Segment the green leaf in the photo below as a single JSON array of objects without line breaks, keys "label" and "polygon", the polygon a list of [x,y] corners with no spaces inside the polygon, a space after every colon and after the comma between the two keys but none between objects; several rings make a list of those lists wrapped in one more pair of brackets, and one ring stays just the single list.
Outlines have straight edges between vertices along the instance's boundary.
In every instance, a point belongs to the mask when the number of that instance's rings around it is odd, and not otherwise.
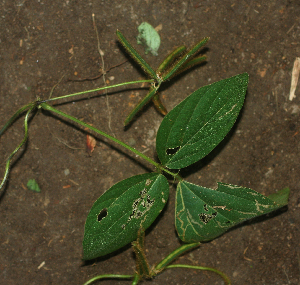
[{"label": "green leaf", "polygon": [[151,86],[148,93],[134,108],[126,118],[124,122],[125,127],[127,125],[128,125],[135,115],[139,112],[141,108],[151,100],[155,94],[157,90],[153,87]]},{"label": "green leaf", "polygon": [[153,222],[162,210],[167,202],[169,193],[169,187],[167,179],[163,175],[156,173],[147,173],[140,175],[134,176],[117,183],[104,193],[94,204],[86,220],[83,244],[83,259],[87,260],[96,258],[110,253],[120,248],[133,241],[137,238],[137,233],[140,228],[147,229]]},{"label": "green leaf", "polygon": [[205,86],[195,91],[165,116],[159,129],[157,134],[156,145],[158,156],[163,165],[171,169],[179,169],[190,165],[198,161],[212,151],[222,140],[233,126],[242,107],[248,83],[248,74],[244,73],[239,75]]},{"label": "green leaf", "polygon": [[[283,204],[278,204],[273,200],[254,191],[248,188],[221,183],[218,183],[218,188],[215,190],[206,188],[183,181],[178,184],[176,195],[176,219],[175,223],[178,234],[181,240],[188,243],[195,242],[202,242],[212,240],[225,232],[230,228],[246,220],[268,213],[286,205],[288,199],[285,199]],[[286,197],[287,191],[281,194]]]},{"label": "green leaf", "polygon": [[34,179],[30,179],[27,183],[27,188],[32,191],[37,192],[41,192],[41,190],[38,184]]},{"label": "green leaf", "polygon": [[173,66],[162,76],[163,80],[164,81],[168,80],[178,73],[181,73],[182,70],[186,70],[188,68],[189,64],[189,63],[193,58],[199,51],[202,46],[203,46],[208,42],[209,38],[204,38],[183,55],[180,58],[177,63]]},{"label": "green leaf", "polygon": [[157,52],[160,46],[160,37],[156,30],[148,23],[147,22],[143,22],[138,28],[139,33],[137,37],[137,43],[145,46],[145,55],[149,52],[153,55],[157,56],[158,54]]},{"label": "green leaf", "polygon": [[156,71],[156,73],[161,75],[166,69],[170,68],[171,64],[174,64],[174,61],[179,57],[186,51],[186,47],[185,46],[181,46],[176,48],[175,49],[175,50],[170,53],[160,65]]},{"label": "green leaf", "polygon": [[129,54],[143,70],[147,73],[150,78],[157,79],[157,77],[156,73],[150,66],[139,54],[134,48],[128,41],[124,35],[118,30],[117,30],[116,34],[119,40],[122,45],[126,50]]},{"label": "green leaf", "polygon": [[290,192],[290,189],[287,187],[277,192],[273,193],[268,196],[267,197],[272,200],[276,202],[277,204],[281,204],[285,205],[288,204],[288,200]]}]

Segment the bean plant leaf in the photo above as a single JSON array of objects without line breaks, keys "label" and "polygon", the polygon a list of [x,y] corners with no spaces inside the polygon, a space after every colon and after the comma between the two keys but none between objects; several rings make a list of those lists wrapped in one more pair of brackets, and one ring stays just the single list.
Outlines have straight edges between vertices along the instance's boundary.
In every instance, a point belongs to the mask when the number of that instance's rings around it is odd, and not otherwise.
[{"label": "bean plant leaf", "polygon": [[288,200],[290,191],[291,190],[287,187],[277,192],[271,194],[267,196],[270,199],[274,201],[278,204],[286,205],[288,204]]},{"label": "bean plant leaf", "polygon": [[248,83],[248,74],[244,73],[239,75],[205,86],[195,91],[165,116],[159,129],[157,134],[156,145],[158,156],[163,165],[172,169],[179,169],[190,165],[196,162],[208,154],[219,144],[233,126],[242,107]]},{"label": "bean plant leaf", "polygon": [[137,238],[139,228],[147,229],[157,217],[164,207],[168,199],[169,191],[169,187],[167,179],[163,175],[156,173],[145,173],[147,174],[138,175],[124,180],[116,184],[109,189],[94,203],[86,220],[83,244],[83,259],[87,260],[96,258],[110,253],[120,248],[133,241]]},{"label": "bean plant leaf", "polygon": [[[276,193],[276,197],[275,201],[268,197],[262,195],[255,191],[248,188],[218,182],[218,188],[215,190],[203,187],[183,181],[177,185],[176,200],[176,219],[175,223],[178,234],[181,240],[188,243],[195,242],[202,242],[212,240],[225,232],[230,228],[244,221],[273,211],[287,204],[289,193],[288,188]],[[277,204],[279,200],[284,204]]]}]

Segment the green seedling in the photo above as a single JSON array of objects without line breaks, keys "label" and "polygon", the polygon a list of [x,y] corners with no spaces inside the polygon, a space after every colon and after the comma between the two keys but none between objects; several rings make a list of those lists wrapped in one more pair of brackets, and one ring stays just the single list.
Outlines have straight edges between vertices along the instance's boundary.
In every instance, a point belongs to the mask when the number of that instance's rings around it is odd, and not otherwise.
[{"label": "green seedling", "polygon": [[204,56],[195,57],[199,52],[202,47],[206,44],[209,38],[205,38],[199,42],[188,51],[186,51],[186,47],[184,46],[177,48],[171,53],[167,57],[160,65],[155,72],[150,66],[140,55],[128,41],[120,31],[117,31],[117,36],[120,42],[129,54],[135,61],[153,81],[151,85],[150,89],[148,93],[137,105],[126,118],[124,123],[127,125],[131,122],[135,115],[140,111],[142,107],[146,104],[152,99],[157,110],[164,115],[166,115],[167,111],[160,100],[159,96],[158,91],[162,83],[166,81],[188,69],[194,66],[203,62],[207,58]]},{"label": "green seedling", "polygon": [[[133,284],[138,284],[140,280],[152,278],[166,269],[179,268],[186,268],[211,271],[220,275],[226,284],[230,284],[229,278],[223,273],[213,268],[203,267],[181,264],[170,265],[178,256],[197,247],[202,243],[216,238],[238,224],[255,217],[269,213],[288,204],[289,189],[286,188],[271,195],[265,196],[249,188],[218,182],[218,187],[214,190],[190,183],[182,178],[179,173],[182,168],[189,166],[206,156],[220,143],[235,123],[243,104],[248,84],[248,74],[244,73],[203,87],[195,91],[185,99],[165,116],[158,130],[156,140],[156,150],[160,163],[156,162],[136,149],[90,125],[49,105],[50,101],[115,87],[141,82],[151,82],[152,86],[147,96],[147,101],[155,96],[159,85],[194,64],[198,64],[198,59],[191,59],[208,39],[201,41],[186,53],[184,46],[173,51],[155,72],[134,50],[121,33],[117,31],[119,39],[134,58],[152,79],[148,80],[129,82],[45,100],[38,100],[27,105],[18,110],[0,131],[1,136],[17,117],[26,112],[24,122],[24,138],[7,160],[4,177],[0,186],[2,188],[8,176],[11,159],[26,141],[28,137],[28,120],[31,113],[39,109],[50,111],[70,120],[79,125],[107,138],[138,155],[153,166],[153,172],[133,176],[117,183],[101,195],[93,205],[86,220],[83,244],[83,260],[95,259],[113,252],[130,243],[136,256],[136,271],[132,275],[104,274],[94,277],[84,284],[90,284],[97,280],[110,278],[131,280]],[[151,267],[147,261],[144,244],[145,231],[157,218],[167,203],[169,195],[169,180],[171,176],[172,184],[176,183],[175,224],[178,236],[184,244],[170,254],[156,265]]]}]

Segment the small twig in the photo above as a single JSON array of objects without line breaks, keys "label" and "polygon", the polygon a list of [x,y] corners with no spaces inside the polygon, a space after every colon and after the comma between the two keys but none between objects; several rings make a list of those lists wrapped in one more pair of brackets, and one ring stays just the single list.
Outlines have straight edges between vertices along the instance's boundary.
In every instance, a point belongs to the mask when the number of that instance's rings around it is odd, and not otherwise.
[{"label": "small twig", "polygon": [[297,250],[297,255],[298,261],[299,273],[300,271],[300,261],[299,250]]},{"label": "small twig", "polygon": [[71,179],[68,180],[77,186],[79,186],[79,183],[78,183]]},{"label": "small twig", "polygon": [[291,283],[289,279],[288,275],[285,269],[285,266],[282,266],[283,271],[287,279],[289,285],[290,283],[291,285]]},{"label": "small twig", "polygon": [[76,150],[84,149],[85,148],[81,148],[71,147],[71,146],[66,143],[68,142],[66,142],[62,139],[56,136],[52,133],[52,134],[54,137],[55,138],[61,143],[65,145],[67,147],[71,149]]},{"label": "small twig", "polygon": [[245,255],[247,250],[248,250],[248,246],[247,246],[243,253],[245,261],[246,260],[252,262],[253,260],[249,258],[248,259]]},{"label": "small twig", "polygon": [[293,29],[296,24],[293,24],[291,28],[288,30],[286,34],[289,34]]},{"label": "small twig", "polygon": [[127,61],[123,61],[123,62],[113,66],[108,69],[103,72],[105,73],[102,73],[94,77],[89,78],[89,77],[78,79],[68,79],[67,81],[75,82],[92,81],[99,79],[104,74],[106,74],[111,70],[122,65],[128,61],[126,60]]},{"label": "small twig", "polygon": [[296,57],[295,61],[294,62],[292,73],[291,85],[289,99],[291,101],[296,97],[295,94],[296,89],[298,81],[300,70],[300,57]]},{"label": "small twig", "polygon": [[[95,14],[92,14],[93,24],[96,34],[98,45],[98,50],[102,63],[102,68],[103,74],[102,74],[104,85],[105,86],[106,86],[106,82],[105,77],[106,74],[105,69],[105,65],[103,55],[103,51],[101,50],[100,41],[99,37],[98,32],[95,21]],[[111,112],[110,108],[107,94],[107,90],[105,90],[106,99],[106,103],[108,111],[108,124],[109,128],[113,134],[113,132],[111,128]],[[113,135],[115,136],[114,133]]]},{"label": "small twig", "polygon": [[65,75],[65,73],[60,79],[52,88],[48,99],[50,99],[53,93],[55,88],[59,85]]},{"label": "small twig", "polygon": [[65,140],[62,139],[57,136],[52,132],[51,131],[48,125],[47,126],[51,135],[55,138],[61,143],[65,145],[67,147],[74,150],[84,149],[85,148],[80,148],[72,147],[69,145],[68,144]]}]

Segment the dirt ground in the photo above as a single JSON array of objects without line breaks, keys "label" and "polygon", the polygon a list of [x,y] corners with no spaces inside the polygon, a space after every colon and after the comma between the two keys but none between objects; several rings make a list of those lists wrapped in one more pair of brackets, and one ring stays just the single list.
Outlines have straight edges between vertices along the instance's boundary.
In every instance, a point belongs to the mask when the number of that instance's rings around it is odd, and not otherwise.
[{"label": "dirt ground", "polygon": [[[140,53],[144,54],[142,46],[136,44],[137,26],[145,21],[160,29],[161,46],[156,57],[149,54],[144,56],[152,66],[157,67],[161,61],[174,47],[184,44],[189,46],[207,35],[211,38],[204,51],[208,58],[205,64],[186,73],[167,84],[162,93],[163,101],[169,110],[193,91],[202,86],[244,72],[249,72],[250,80],[245,104],[236,126],[210,156],[182,171],[186,180],[199,185],[215,188],[217,181],[248,187],[267,195],[288,186],[292,190],[288,207],[269,216],[245,224],[179,258],[176,262],[213,267],[225,272],[235,284],[283,285],[300,283],[300,249],[299,245],[300,203],[300,158],[300,85],[296,91],[296,99],[289,101],[292,68],[295,58],[300,56],[300,4],[299,0],[244,1],[228,0],[154,1],[130,0],[125,1],[19,0],[0,2],[0,108],[1,128],[17,109],[39,97],[46,99],[52,91],[54,97],[104,86],[101,70],[103,63],[98,50],[97,38],[92,19],[94,12],[104,64],[106,85],[146,78],[143,73],[124,52],[116,40],[115,31],[119,28],[134,45]],[[106,273],[132,274],[135,267],[132,251],[129,246],[112,255],[87,263],[82,262],[82,242],[85,219],[94,201],[113,184],[130,176],[145,173],[152,167],[120,147],[97,135],[97,145],[91,156],[86,151],[86,131],[56,116],[41,112],[35,115],[30,122],[29,141],[23,151],[15,158],[0,206],[0,284],[82,284],[93,276]],[[148,91],[136,85],[115,89],[106,97],[104,93],[97,93],[63,101],[56,107],[116,137],[155,158],[155,135],[162,118],[150,103],[128,128],[124,130],[123,121],[132,108]],[[146,239],[147,255],[152,265],[180,245],[174,229],[174,188],[171,195],[167,208],[148,232]],[[220,277],[212,273],[178,269],[166,271],[148,283],[153,284],[225,284]],[[2,137],[0,147],[1,173],[4,173],[5,160],[23,137],[23,120],[19,119]],[[29,179],[37,179],[42,191],[38,193],[27,190],[25,185]],[[96,284],[130,284],[130,282],[107,280]],[[98,77],[94,80],[82,81],[74,80]]]}]

